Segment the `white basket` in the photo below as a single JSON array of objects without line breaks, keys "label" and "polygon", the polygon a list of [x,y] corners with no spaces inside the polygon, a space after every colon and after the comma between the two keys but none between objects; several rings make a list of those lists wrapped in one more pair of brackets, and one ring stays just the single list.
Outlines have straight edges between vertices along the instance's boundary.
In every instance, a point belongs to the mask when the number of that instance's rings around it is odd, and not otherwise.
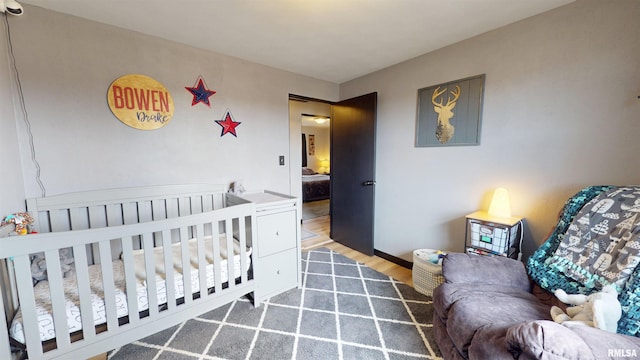
[{"label": "white basket", "polygon": [[442,273],[442,265],[433,263],[427,260],[429,256],[436,253],[438,251],[431,249],[421,249],[413,251],[413,260],[412,275],[414,287],[415,290],[425,295],[432,296],[434,289],[445,281]]}]

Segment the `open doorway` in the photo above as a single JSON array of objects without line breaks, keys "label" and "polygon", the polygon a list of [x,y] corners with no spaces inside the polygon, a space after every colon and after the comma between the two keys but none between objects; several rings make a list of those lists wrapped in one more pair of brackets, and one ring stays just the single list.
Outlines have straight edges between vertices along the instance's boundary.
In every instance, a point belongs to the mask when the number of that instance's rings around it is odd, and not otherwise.
[{"label": "open doorway", "polygon": [[302,221],[330,215],[330,118],[326,116],[313,114],[302,114],[301,119],[301,129],[302,133],[301,140],[302,145],[301,149],[302,165],[301,173],[302,193]]},{"label": "open doorway", "polygon": [[[290,186],[291,194],[302,199],[302,145],[309,146],[309,140],[302,140],[302,118],[304,114],[314,117],[322,116],[330,119],[330,156],[328,165],[330,176],[330,216],[320,217],[328,220],[330,238],[367,255],[374,255],[374,235],[375,135],[377,93],[372,93],[336,102],[329,102],[302,97],[290,94],[289,102],[290,140]],[[322,158],[318,158],[313,171],[317,173],[322,164]],[[316,142],[315,135],[312,142],[315,152]]]},{"label": "open doorway", "polygon": [[[303,195],[304,191],[302,181],[304,176],[308,179],[325,177],[330,179],[331,164],[330,151],[330,125],[331,103],[326,101],[290,95],[289,103],[290,137],[290,193],[300,199],[301,217],[301,230],[302,248],[313,247],[331,242],[330,235],[330,193],[325,195],[322,191],[314,197],[313,194]],[[312,175],[303,175],[304,168],[310,169],[308,173],[316,173]],[[313,135],[312,142],[314,148],[310,149],[309,143],[310,139],[309,135]],[[308,153],[313,150],[311,155]]]}]

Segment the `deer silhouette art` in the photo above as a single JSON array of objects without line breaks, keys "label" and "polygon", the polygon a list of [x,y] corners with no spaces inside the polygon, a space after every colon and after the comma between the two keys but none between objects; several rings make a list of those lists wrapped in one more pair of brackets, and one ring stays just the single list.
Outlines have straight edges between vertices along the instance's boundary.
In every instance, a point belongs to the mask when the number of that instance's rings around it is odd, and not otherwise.
[{"label": "deer silhouette art", "polygon": [[445,105],[443,105],[443,98],[440,98],[438,102],[436,102],[437,98],[444,94],[447,90],[447,87],[441,90],[438,86],[434,91],[432,97],[432,102],[434,106],[434,110],[438,115],[436,133],[436,137],[440,143],[445,144],[454,136],[455,127],[449,123],[454,114],[452,111],[455,106],[460,95],[460,87],[456,84],[456,90],[451,90],[450,93],[453,97],[449,96]]}]

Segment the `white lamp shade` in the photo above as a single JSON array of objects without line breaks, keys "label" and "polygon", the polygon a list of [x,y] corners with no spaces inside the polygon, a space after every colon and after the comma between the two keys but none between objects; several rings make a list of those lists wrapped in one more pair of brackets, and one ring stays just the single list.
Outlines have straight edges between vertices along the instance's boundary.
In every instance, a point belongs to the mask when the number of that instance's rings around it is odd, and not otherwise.
[{"label": "white lamp shade", "polygon": [[490,205],[488,212],[491,216],[502,218],[510,218],[511,214],[510,203],[508,191],[504,188],[497,188],[494,192]]}]

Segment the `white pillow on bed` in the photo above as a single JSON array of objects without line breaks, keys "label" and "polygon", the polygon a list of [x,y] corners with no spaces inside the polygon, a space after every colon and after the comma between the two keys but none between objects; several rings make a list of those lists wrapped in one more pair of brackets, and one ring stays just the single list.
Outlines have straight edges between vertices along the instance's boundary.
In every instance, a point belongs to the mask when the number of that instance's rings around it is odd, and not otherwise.
[{"label": "white pillow on bed", "polygon": [[313,170],[313,169],[305,167],[303,167],[302,170],[302,175],[313,175],[318,173]]}]

